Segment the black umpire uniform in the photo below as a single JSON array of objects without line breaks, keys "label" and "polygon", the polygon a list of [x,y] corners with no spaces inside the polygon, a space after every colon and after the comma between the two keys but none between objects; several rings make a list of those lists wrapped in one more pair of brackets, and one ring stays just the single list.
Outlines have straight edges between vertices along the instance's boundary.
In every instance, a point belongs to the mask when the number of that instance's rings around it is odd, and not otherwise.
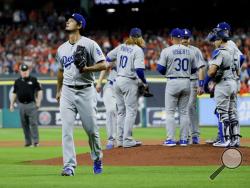
[{"label": "black umpire uniform", "polygon": [[29,75],[29,68],[26,64],[22,64],[20,67],[20,71],[21,77],[16,80],[15,79],[13,94],[11,98],[10,110],[13,111],[14,109],[14,103],[16,99],[17,99],[19,103],[20,113],[21,122],[25,138],[25,147],[33,146],[31,145],[33,144],[36,148],[39,144],[39,136],[38,127],[37,114],[37,110],[40,106],[42,95],[42,91],[41,86],[36,78]]}]

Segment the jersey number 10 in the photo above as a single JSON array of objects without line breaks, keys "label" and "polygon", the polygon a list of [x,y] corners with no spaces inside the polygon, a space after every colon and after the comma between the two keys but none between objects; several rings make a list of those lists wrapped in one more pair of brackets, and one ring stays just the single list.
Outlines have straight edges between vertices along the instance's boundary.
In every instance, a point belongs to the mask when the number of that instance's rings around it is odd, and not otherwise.
[{"label": "jersey number 10", "polygon": [[120,60],[119,67],[125,68],[128,60],[128,57],[126,56],[120,56]]},{"label": "jersey number 10", "polygon": [[187,71],[188,70],[189,60],[186,58],[183,59],[177,58],[173,60],[175,61],[173,62],[176,62],[177,67],[175,67],[176,72],[177,71],[182,71],[180,70],[184,71]]}]

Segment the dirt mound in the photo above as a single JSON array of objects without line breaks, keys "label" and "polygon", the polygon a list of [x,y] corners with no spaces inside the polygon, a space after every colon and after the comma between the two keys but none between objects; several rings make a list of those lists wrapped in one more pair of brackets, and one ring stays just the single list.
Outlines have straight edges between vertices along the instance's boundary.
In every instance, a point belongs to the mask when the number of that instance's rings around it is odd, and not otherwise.
[{"label": "dirt mound", "polygon": [[[186,147],[182,147],[178,146],[174,147],[167,147],[159,145],[144,145],[139,147],[129,148],[117,148],[110,150],[103,150],[104,156],[103,160],[105,165],[114,166],[196,166],[213,165],[217,165],[221,164],[220,158],[225,148],[216,148],[209,145],[204,144],[202,145],[194,145]],[[33,164],[58,165],[63,165],[62,158],[52,158],[54,159],[43,160],[29,161]],[[89,153],[85,153],[77,155],[77,159],[78,165],[93,165]],[[250,165],[250,147],[241,147],[238,149],[242,152],[243,158],[242,165]]]}]

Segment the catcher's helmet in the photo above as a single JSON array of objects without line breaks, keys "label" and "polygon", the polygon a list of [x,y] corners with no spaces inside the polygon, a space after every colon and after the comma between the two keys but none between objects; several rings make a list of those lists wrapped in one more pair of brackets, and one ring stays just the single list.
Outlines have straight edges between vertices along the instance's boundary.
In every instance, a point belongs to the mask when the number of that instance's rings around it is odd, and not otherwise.
[{"label": "catcher's helmet", "polygon": [[222,22],[217,24],[217,28],[221,29],[222,30],[226,30],[230,31],[231,29],[230,25],[226,22]]},{"label": "catcher's helmet", "polygon": [[216,33],[216,37],[217,41],[219,39],[225,40],[229,40],[230,36],[229,38],[229,34],[227,30],[218,30]]},{"label": "catcher's helmet", "polygon": [[184,38],[190,38],[192,35],[190,30],[185,28],[185,29],[182,30],[182,32],[181,37]]}]

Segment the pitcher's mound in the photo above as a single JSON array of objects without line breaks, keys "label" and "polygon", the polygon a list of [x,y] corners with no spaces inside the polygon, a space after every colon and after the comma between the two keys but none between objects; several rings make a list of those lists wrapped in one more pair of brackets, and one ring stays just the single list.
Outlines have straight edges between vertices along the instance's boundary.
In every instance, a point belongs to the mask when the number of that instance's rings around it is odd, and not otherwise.
[{"label": "pitcher's mound", "polygon": [[[103,160],[104,165],[123,166],[190,166],[213,165],[220,165],[221,163],[220,159],[223,152],[226,148],[216,148],[209,145],[193,145],[186,147],[182,147],[178,146],[174,147],[167,147],[159,145],[144,145],[139,147],[127,148],[117,148],[110,150],[103,150],[104,156]],[[30,161],[33,164],[58,165],[63,165],[62,158],[52,158],[54,159]],[[87,153],[77,155],[77,159],[78,165],[92,165],[93,163],[90,158],[90,154]],[[241,147],[237,149],[239,149],[242,153],[243,157],[242,165],[250,165],[250,147]]]}]

